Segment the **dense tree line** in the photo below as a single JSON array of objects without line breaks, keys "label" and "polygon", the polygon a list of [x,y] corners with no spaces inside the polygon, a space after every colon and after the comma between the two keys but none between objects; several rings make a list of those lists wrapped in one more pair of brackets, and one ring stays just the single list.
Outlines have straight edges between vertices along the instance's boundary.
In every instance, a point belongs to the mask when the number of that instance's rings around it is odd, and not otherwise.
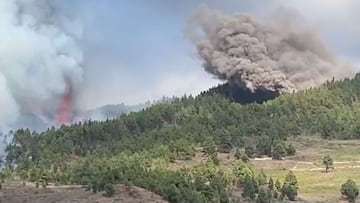
[{"label": "dense tree line", "polygon": [[[41,174],[40,178],[54,180],[65,183],[73,181],[77,183],[86,183],[76,179],[78,173],[75,169],[86,163],[102,163],[98,167],[107,167],[105,163],[117,156],[133,156],[137,154],[147,160],[162,160],[166,163],[176,160],[184,160],[191,159],[195,153],[195,148],[201,146],[212,162],[216,164],[217,152],[225,152],[236,151],[239,158],[246,161],[248,157],[267,156],[280,160],[283,156],[295,154],[294,148],[286,143],[286,139],[291,136],[308,135],[306,136],[319,135],[326,139],[355,139],[360,138],[360,74],[354,78],[336,82],[331,81],[321,87],[291,94],[282,95],[275,99],[260,104],[256,103],[244,104],[235,103],[241,96],[236,94],[236,90],[229,90],[227,94],[224,86],[215,91],[204,93],[197,97],[187,96],[152,106],[139,112],[122,115],[115,119],[107,120],[103,122],[91,121],[60,127],[59,129],[51,128],[44,132],[40,133],[22,129],[12,132],[13,140],[6,149],[7,154],[6,161],[7,167],[23,177],[30,179],[32,174]],[[165,192],[150,185],[145,185],[134,180],[133,183],[153,190],[160,194],[164,195],[173,190],[181,194],[188,192],[176,187],[181,183],[172,183],[170,179],[174,179],[191,188],[195,187],[192,183],[182,182],[184,177],[175,172],[161,171],[154,174],[146,168],[139,168],[133,169],[133,172],[146,174],[144,176],[155,179],[157,175],[164,177],[171,176],[166,184],[175,185],[171,190]],[[115,177],[107,177],[109,182],[123,181],[127,178]],[[247,98],[246,101],[257,101],[262,96],[256,93],[255,99]],[[237,100],[223,96],[231,93]],[[87,176],[83,174],[81,177],[92,177],[91,180],[96,179],[93,175]],[[294,188],[289,186],[285,191],[290,191]],[[251,93],[247,92],[245,97],[251,97]],[[89,170],[82,173],[92,173]],[[262,194],[267,191],[260,190]],[[33,180],[39,179],[38,175]]]}]

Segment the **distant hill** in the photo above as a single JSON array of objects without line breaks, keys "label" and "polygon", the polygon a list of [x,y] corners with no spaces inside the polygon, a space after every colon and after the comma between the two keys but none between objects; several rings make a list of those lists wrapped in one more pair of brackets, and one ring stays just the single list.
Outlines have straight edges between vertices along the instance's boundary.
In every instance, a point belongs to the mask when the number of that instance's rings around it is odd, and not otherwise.
[{"label": "distant hill", "polygon": [[[173,98],[162,97],[162,99],[156,100],[152,102],[148,101],[147,102],[135,105],[126,105],[125,103],[117,104],[111,104],[88,110],[75,110],[74,114],[74,122],[82,121],[87,120],[92,120],[103,121],[109,118],[110,119],[115,118],[123,114],[127,114],[131,112],[136,112],[149,107],[154,104],[162,103],[167,102],[172,100]],[[22,113],[18,120],[11,128],[13,129],[24,128],[28,128],[35,131],[42,131],[46,130],[49,126],[55,125],[55,122],[45,121],[35,114],[30,112]]]},{"label": "distant hill", "polygon": [[85,111],[79,111],[76,116],[77,118],[75,119],[88,120],[105,120],[108,118],[115,118],[125,113],[126,114],[131,112],[135,112],[148,107],[152,105],[149,101],[145,103],[136,105],[127,105],[123,103],[119,104],[107,105],[103,106],[93,109]]},{"label": "distant hill", "polygon": [[106,105],[93,109],[92,109],[85,111],[77,111],[76,113],[75,120],[105,120],[109,118],[116,118],[120,116],[122,114],[127,114],[132,112],[136,112],[149,107],[155,104],[169,102],[175,99],[176,98],[162,97],[161,99],[152,101],[152,102],[148,101],[144,103],[133,105],[126,105],[125,103],[117,104],[112,104]]}]

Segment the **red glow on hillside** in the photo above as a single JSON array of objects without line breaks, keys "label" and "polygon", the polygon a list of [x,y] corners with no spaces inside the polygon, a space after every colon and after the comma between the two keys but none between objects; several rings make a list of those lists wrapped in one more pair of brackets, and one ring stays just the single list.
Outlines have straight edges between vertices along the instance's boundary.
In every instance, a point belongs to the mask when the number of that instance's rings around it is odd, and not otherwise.
[{"label": "red glow on hillside", "polygon": [[59,111],[57,119],[57,124],[59,125],[66,124],[71,122],[72,104],[73,96],[72,87],[70,82],[68,82],[67,85],[67,89],[62,99],[61,105]]}]

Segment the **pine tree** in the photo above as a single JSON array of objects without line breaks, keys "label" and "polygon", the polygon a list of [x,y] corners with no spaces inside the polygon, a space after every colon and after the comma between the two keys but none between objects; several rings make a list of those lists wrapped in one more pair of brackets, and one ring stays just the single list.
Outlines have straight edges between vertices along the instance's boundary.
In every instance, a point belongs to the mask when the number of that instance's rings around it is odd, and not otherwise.
[{"label": "pine tree", "polygon": [[286,154],[283,144],[279,143],[277,144],[276,144],[272,151],[272,158],[275,160],[281,160],[285,155]]},{"label": "pine tree", "polygon": [[291,185],[288,183],[284,183],[283,188],[282,186],[281,192],[282,196],[286,196],[290,201],[295,201],[296,196],[298,195],[297,191],[297,187],[295,185]]},{"label": "pine tree", "polygon": [[323,165],[325,165],[325,169],[326,173],[330,170],[329,169],[333,168],[333,159],[328,155],[326,155],[323,159]]},{"label": "pine tree", "polygon": [[255,202],[260,203],[270,203],[271,201],[271,197],[272,199],[271,192],[269,195],[269,191],[265,191],[262,187],[259,191],[259,193],[257,197],[257,201]]},{"label": "pine tree", "polygon": [[246,175],[244,181],[243,186],[243,190],[242,197],[244,198],[248,198],[252,200],[254,200],[256,195],[255,187],[252,177],[248,175]]},{"label": "pine tree", "polygon": [[213,154],[217,153],[216,145],[213,139],[209,137],[210,138],[207,138],[203,144],[203,150],[205,154],[209,156]]},{"label": "pine tree", "polygon": [[258,174],[257,179],[257,181],[260,187],[261,186],[267,184],[267,177],[263,170],[260,170],[262,171]]},{"label": "pine tree", "polygon": [[286,154],[289,156],[294,156],[296,154],[296,150],[292,144],[290,144],[284,149],[286,150]]},{"label": "pine tree", "polygon": [[274,189],[274,182],[272,178],[273,177],[270,177],[268,185],[270,191],[273,191]]},{"label": "pine tree", "polygon": [[296,197],[298,194],[297,189],[298,191],[298,184],[297,179],[293,172],[291,171],[286,175],[285,180],[285,181],[281,189],[281,196],[284,197],[286,196],[290,201],[294,201]]},{"label": "pine tree", "polygon": [[292,171],[288,171],[290,172],[286,175],[284,184],[287,184],[292,185],[298,187],[298,184],[297,179],[295,175]]}]

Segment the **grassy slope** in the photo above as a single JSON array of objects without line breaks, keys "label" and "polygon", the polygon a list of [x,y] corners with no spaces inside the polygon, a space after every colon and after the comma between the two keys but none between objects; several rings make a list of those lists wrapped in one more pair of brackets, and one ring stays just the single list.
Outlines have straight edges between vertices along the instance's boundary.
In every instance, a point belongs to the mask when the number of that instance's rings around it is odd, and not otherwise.
[{"label": "grassy slope", "polygon": [[[298,178],[299,186],[299,196],[311,202],[317,201],[322,202],[336,202],[340,201],[340,187],[346,180],[350,178],[359,183],[360,181],[360,140],[334,141],[329,141],[313,138],[299,138],[292,141],[297,148],[297,155],[290,160],[274,162],[275,161],[252,161],[256,169],[263,169],[265,173],[277,178],[281,178],[285,176],[288,171],[292,170]],[[329,173],[325,173],[322,163],[322,157],[328,154],[334,159],[334,165],[335,169]]]},{"label": "grassy slope", "polygon": [[[283,179],[290,170],[294,172],[297,177],[299,184],[299,197],[310,202],[342,202],[339,190],[341,186],[349,177],[360,184],[360,140],[348,140],[344,141],[334,140],[324,140],[320,138],[308,137],[300,137],[288,140],[297,148],[297,155],[293,157],[287,157],[285,161],[261,160],[251,160],[251,163],[257,171],[263,170],[267,175],[272,176],[274,179],[279,178],[282,182]],[[178,170],[184,167],[191,167],[206,159],[199,149],[196,155],[191,161],[177,161],[169,166],[173,170]],[[230,170],[235,162],[235,159],[232,154],[218,154],[221,166]],[[329,173],[325,173],[325,169],[322,163],[322,158],[328,154],[334,159],[334,165],[335,169]]]}]

